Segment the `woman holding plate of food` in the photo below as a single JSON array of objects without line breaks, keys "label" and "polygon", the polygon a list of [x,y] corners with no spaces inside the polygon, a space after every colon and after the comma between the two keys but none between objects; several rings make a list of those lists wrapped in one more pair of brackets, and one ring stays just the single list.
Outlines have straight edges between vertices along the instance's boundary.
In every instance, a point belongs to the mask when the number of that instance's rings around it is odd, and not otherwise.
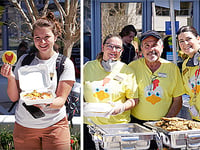
[{"label": "woman holding plate of food", "polygon": [[[48,87],[52,93],[55,93],[55,98],[53,98],[52,103],[39,105],[36,105],[36,107],[30,107],[26,105],[20,96],[20,94],[22,91],[20,83],[19,75],[18,74],[21,67],[22,69],[22,64],[23,60],[28,58],[26,54],[20,57],[16,65],[14,72],[12,72],[12,66],[6,63],[2,66],[1,70],[1,74],[8,79],[8,85],[7,92],[10,100],[14,102],[18,101],[18,105],[16,106],[15,117],[16,120],[13,133],[15,150],[38,150],[40,149],[47,150],[51,149],[56,150],[70,150],[70,135],[66,111],[65,103],[73,85],[75,81],[75,74],[73,62],[67,57],[63,63],[64,69],[60,76],[59,81],[57,77],[56,66],[56,61],[59,55],[59,54],[55,52],[53,47],[57,39],[61,34],[61,28],[53,13],[49,12],[46,16],[40,18],[33,23],[33,30],[32,34],[33,36],[34,44],[37,50],[34,54],[33,58],[29,65],[30,67],[40,69],[42,68],[35,66],[40,65],[47,66],[47,73],[45,77],[49,77],[50,81]],[[38,117],[33,117],[30,112],[30,110],[37,110],[41,110]],[[32,84],[26,87],[33,87],[37,85],[40,80],[29,79]]]}]

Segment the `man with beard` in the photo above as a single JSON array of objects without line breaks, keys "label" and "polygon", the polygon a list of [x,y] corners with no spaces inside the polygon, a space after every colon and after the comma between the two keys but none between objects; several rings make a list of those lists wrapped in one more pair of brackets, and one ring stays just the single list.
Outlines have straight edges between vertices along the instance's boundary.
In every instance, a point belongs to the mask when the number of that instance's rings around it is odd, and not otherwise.
[{"label": "man with beard", "polygon": [[[140,45],[144,58],[139,59],[130,63],[129,66],[132,68],[136,75],[136,81],[138,85],[138,95],[139,101],[137,105],[132,109],[131,114],[131,123],[137,123],[142,124],[147,121],[154,121],[159,120],[163,117],[175,117],[179,112],[182,106],[182,95],[185,93],[181,76],[179,69],[176,65],[160,57],[163,51],[163,42],[158,32],[150,30],[152,31],[147,31],[142,34],[140,41],[141,45]],[[151,146],[150,149],[156,149],[155,142],[151,142]]]},{"label": "man with beard", "polygon": [[158,32],[150,30],[146,32],[141,35],[141,49],[144,57],[129,64],[129,65],[134,71],[136,75],[136,79],[138,84],[138,88],[139,102],[137,106],[133,108],[131,113],[133,117],[132,120],[133,122],[142,123],[148,121],[160,120],[161,117],[172,117],[176,116],[179,112],[182,106],[182,95],[185,93],[179,69],[175,64],[164,59],[160,58],[163,50],[163,42]]}]

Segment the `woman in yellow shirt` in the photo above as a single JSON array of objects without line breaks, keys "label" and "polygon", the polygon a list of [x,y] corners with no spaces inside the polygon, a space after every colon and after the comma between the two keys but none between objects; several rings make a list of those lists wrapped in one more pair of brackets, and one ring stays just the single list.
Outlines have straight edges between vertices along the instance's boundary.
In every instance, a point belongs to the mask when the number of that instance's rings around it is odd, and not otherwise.
[{"label": "woman in yellow shirt", "polygon": [[84,89],[84,97],[86,105],[90,103],[95,103],[95,106],[98,107],[100,103],[110,103],[115,104],[109,117],[88,116],[88,112],[85,108],[84,113],[84,149],[90,150],[94,150],[95,148],[94,144],[88,131],[87,125],[91,124],[87,119],[91,119],[94,123],[99,125],[104,124],[113,124],[128,123],[130,120],[130,109],[134,107],[138,101],[133,99],[138,97],[135,93],[137,86],[135,76],[132,70],[125,64],[120,61],[120,57],[123,50],[122,45],[122,38],[118,35],[108,35],[104,40],[101,53],[98,56],[96,60],[90,61],[85,64],[84,69],[84,77],[83,81]]},{"label": "woman in yellow shirt", "polygon": [[199,77],[200,65],[199,63],[200,59],[200,38],[195,28],[191,26],[182,26],[178,31],[177,33],[178,41],[180,47],[182,51],[183,52],[189,56],[183,63],[182,68],[182,74],[184,85],[185,88],[187,93],[190,97],[190,98],[189,105],[190,103],[189,111],[191,115],[192,119],[199,121],[200,121],[200,93],[199,95],[200,89],[200,75]]}]

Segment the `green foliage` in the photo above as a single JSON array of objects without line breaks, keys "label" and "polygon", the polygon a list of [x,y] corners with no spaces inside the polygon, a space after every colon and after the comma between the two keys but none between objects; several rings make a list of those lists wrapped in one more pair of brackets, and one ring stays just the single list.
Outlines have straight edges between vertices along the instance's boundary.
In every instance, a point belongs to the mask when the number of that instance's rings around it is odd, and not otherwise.
[{"label": "green foliage", "polygon": [[80,136],[72,135],[71,136],[71,150],[80,150]]},{"label": "green foliage", "polygon": [[0,6],[0,20],[2,17],[2,15],[4,11],[4,7],[2,6]]},{"label": "green foliage", "polygon": [[[0,128],[0,150],[14,150],[13,133],[12,129],[9,129],[9,124],[8,126],[1,128],[1,125]],[[71,150],[80,150],[80,127],[73,127],[75,128],[70,128],[71,138]]]},{"label": "green foliage", "polygon": [[71,150],[80,150],[80,127],[73,127],[75,128],[70,128],[71,138]]},{"label": "green foliage", "polygon": [[0,129],[0,149],[3,150],[14,150],[13,134],[13,132],[12,131],[7,129],[8,128],[2,128],[4,129]]}]

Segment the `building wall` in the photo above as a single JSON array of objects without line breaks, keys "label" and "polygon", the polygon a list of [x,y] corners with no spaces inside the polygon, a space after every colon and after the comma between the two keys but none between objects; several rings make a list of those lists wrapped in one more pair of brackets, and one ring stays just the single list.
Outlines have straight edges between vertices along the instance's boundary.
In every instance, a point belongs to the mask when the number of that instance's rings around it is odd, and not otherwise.
[{"label": "building wall", "polygon": [[[102,36],[101,13],[101,3],[119,3],[123,2],[132,3],[142,3],[142,9],[141,14],[133,18],[137,18],[138,22],[133,22],[134,25],[139,32],[138,37],[140,34],[140,32],[143,32],[147,30],[152,29],[163,32],[165,32],[165,21],[170,21],[170,17],[168,16],[155,16],[152,20],[152,2],[154,2],[154,0],[85,0],[87,1],[91,1],[91,9],[87,11],[91,11],[90,14],[90,18],[86,18],[91,20],[87,22],[90,23],[90,24],[91,28],[90,34],[91,38],[91,50],[87,49],[84,50],[86,54],[89,54],[88,51],[90,51],[90,57],[92,60],[96,58],[96,56],[101,48]],[[197,30],[198,31],[200,31],[200,22],[199,13],[200,1],[194,0],[179,0],[182,2],[188,2],[193,3],[192,8],[192,10],[188,10],[190,14],[186,16],[176,16],[176,21],[179,21],[179,27],[185,25],[190,25],[194,26]],[[128,8],[127,12],[132,9],[133,8]],[[134,6],[132,6],[135,10],[137,7],[133,5]],[[89,12],[86,13],[89,14]]]}]

